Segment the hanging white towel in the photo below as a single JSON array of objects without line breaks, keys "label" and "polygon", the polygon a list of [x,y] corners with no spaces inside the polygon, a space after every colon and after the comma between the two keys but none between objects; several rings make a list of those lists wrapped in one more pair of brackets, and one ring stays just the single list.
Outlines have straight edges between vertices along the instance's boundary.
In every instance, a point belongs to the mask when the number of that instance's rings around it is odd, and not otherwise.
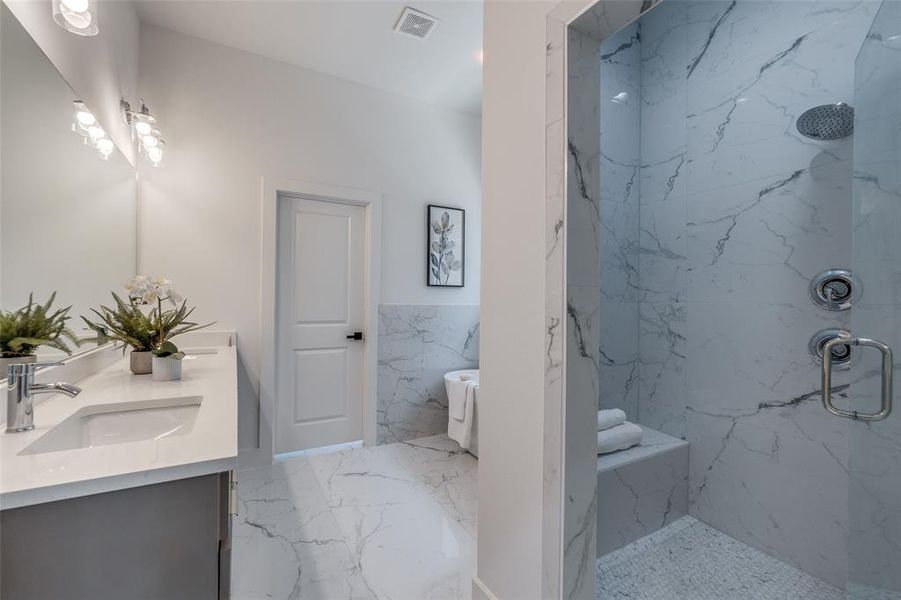
[{"label": "hanging white towel", "polygon": [[474,410],[474,405],[480,384],[474,381],[466,381],[466,385],[462,412],[464,417],[461,421],[453,417],[448,420],[448,437],[458,442],[461,447],[466,450],[470,448],[472,440],[472,430]]},{"label": "hanging white towel", "polygon": [[624,411],[620,409],[605,409],[598,411],[597,424],[597,430],[600,431],[606,430],[626,422],[626,415]]},{"label": "hanging white towel", "polygon": [[458,378],[450,378],[446,379],[446,389],[448,396],[448,400],[449,414],[451,418],[460,421],[465,420],[466,394],[471,385],[478,385],[471,377],[464,380],[462,376]]},{"label": "hanging white towel", "polygon": [[641,427],[629,422],[624,423],[603,431],[597,432],[598,454],[604,454],[626,449],[636,445],[640,443],[642,438],[642,431]]}]

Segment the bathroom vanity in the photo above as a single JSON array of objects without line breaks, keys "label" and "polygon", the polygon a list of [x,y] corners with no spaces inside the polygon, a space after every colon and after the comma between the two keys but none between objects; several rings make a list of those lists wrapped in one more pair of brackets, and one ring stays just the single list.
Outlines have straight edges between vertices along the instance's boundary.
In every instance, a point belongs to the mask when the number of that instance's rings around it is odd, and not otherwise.
[{"label": "bathroom vanity", "polygon": [[84,391],[75,398],[53,394],[34,409],[35,430],[0,436],[0,597],[20,599],[74,598],[228,598],[230,529],[237,451],[236,347],[227,345],[234,334],[208,334],[201,336],[207,340],[221,338],[224,345],[190,348],[181,382],[153,382],[150,377],[130,374],[127,357],[109,356],[113,348],[101,348],[62,367],[42,371],[39,378],[72,380],[79,361],[114,361],[77,382]]}]

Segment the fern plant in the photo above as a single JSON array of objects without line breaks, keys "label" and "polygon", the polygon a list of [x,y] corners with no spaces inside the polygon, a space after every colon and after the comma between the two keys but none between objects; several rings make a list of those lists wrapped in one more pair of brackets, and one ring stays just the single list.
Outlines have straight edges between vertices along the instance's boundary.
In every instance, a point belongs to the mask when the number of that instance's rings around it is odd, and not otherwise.
[{"label": "fern plant", "polygon": [[82,319],[89,328],[95,331],[103,330],[111,340],[121,343],[123,350],[129,347],[136,351],[151,351],[158,345],[159,333],[154,324],[155,318],[154,314],[146,314],[132,301],[127,302],[113,292],[112,296],[115,302],[115,309],[102,305],[97,309],[90,309],[98,318],[100,322],[95,322],[82,315]]},{"label": "fern plant", "polygon": [[28,305],[15,311],[0,311],[0,357],[4,358],[33,356],[39,346],[48,346],[69,354],[72,352],[67,341],[78,347],[79,341],[65,323],[72,317],[68,316],[69,307],[53,310],[52,306],[57,294],[54,291],[46,303],[38,304],[33,301],[33,294],[29,294]]},{"label": "fern plant", "polygon": [[[173,337],[207,327],[213,323],[201,325],[188,320],[195,308],[187,308],[187,300],[183,301],[173,309],[163,310],[162,301],[169,298],[155,298],[157,306],[146,312],[140,307],[145,304],[137,297],[131,297],[126,301],[116,294],[112,293],[116,308],[104,306],[91,310],[99,319],[99,323],[82,316],[86,326],[95,331],[104,330],[109,338],[122,344],[123,349],[130,347],[137,352],[148,351],[160,352],[175,347],[170,341]],[[175,354],[177,349],[165,355]]]}]

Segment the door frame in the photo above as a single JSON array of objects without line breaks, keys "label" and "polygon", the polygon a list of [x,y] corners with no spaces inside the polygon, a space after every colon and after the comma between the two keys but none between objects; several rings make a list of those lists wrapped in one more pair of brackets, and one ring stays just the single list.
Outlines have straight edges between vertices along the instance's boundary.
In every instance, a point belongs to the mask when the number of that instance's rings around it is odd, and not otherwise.
[{"label": "door frame", "polygon": [[274,454],[276,407],[276,358],[277,262],[278,258],[277,235],[279,197],[293,197],[364,207],[364,283],[363,287],[364,319],[362,326],[366,343],[364,350],[363,395],[362,403],[363,443],[370,446],[376,444],[377,422],[377,378],[378,310],[380,293],[381,253],[381,221],[382,197],[380,193],[362,189],[282,178],[263,177],[261,181],[262,205],[260,327],[261,331],[259,409],[259,447],[257,456],[249,455],[244,463],[248,466],[255,464],[271,464]]}]

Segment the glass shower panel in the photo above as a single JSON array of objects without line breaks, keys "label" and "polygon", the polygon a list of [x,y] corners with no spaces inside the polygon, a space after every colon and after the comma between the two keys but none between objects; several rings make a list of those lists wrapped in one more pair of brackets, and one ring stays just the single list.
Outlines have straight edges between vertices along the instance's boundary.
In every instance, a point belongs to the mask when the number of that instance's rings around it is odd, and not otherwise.
[{"label": "glass shower panel", "polygon": [[[862,292],[852,309],[852,332],[854,336],[878,339],[894,349],[896,365],[901,358],[901,174],[901,2],[885,0],[881,5],[856,58],[855,68],[853,182],[853,247],[852,270],[862,285]],[[851,422],[850,453],[848,460],[849,492],[849,595],[852,599],[901,597],[901,406],[897,406],[885,420]],[[856,367],[850,409],[862,412],[879,411],[882,382],[879,351],[862,347],[861,361]],[[899,385],[895,385],[894,399],[898,397]]]},{"label": "glass shower panel", "polygon": [[[901,355],[901,2],[893,0],[662,0],[637,20],[601,42],[600,108],[600,408],[621,408],[645,430],[689,442],[687,516],[641,514],[635,529],[648,533],[677,524],[678,534],[652,533],[659,542],[645,542],[646,552],[680,535],[673,551],[711,539],[746,553],[740,573],[758,572],[783,593],[747,597],[901,599],[901,405],[885,421],[867,422],[833,416],[822,407],[818,343],[839,332],[882,340]],[[847,362],[836,366],[831,387],[836,404],[845,409],[876,412],[881,397],[880,354],[875,348],[853,347]],[[827,281],[835,271],[852,272],[851,304],[816,298],[818,275]],[[617,587],[629,578],[621,565],[637,560],[634,553],[624,563],[610,558],[608,577],[601,566],[601,589],[612,596],[643,593],[642,584]],[[731,597],[700,589],[689,565],[677,576],[690,597]],[[649,487],[640,509],[650,511],[657,493],[668,507],[667,490]],[[841,284],[829,285],[829,299],[843,294]],[[600,486],[598,503],[615,503]]]}]

